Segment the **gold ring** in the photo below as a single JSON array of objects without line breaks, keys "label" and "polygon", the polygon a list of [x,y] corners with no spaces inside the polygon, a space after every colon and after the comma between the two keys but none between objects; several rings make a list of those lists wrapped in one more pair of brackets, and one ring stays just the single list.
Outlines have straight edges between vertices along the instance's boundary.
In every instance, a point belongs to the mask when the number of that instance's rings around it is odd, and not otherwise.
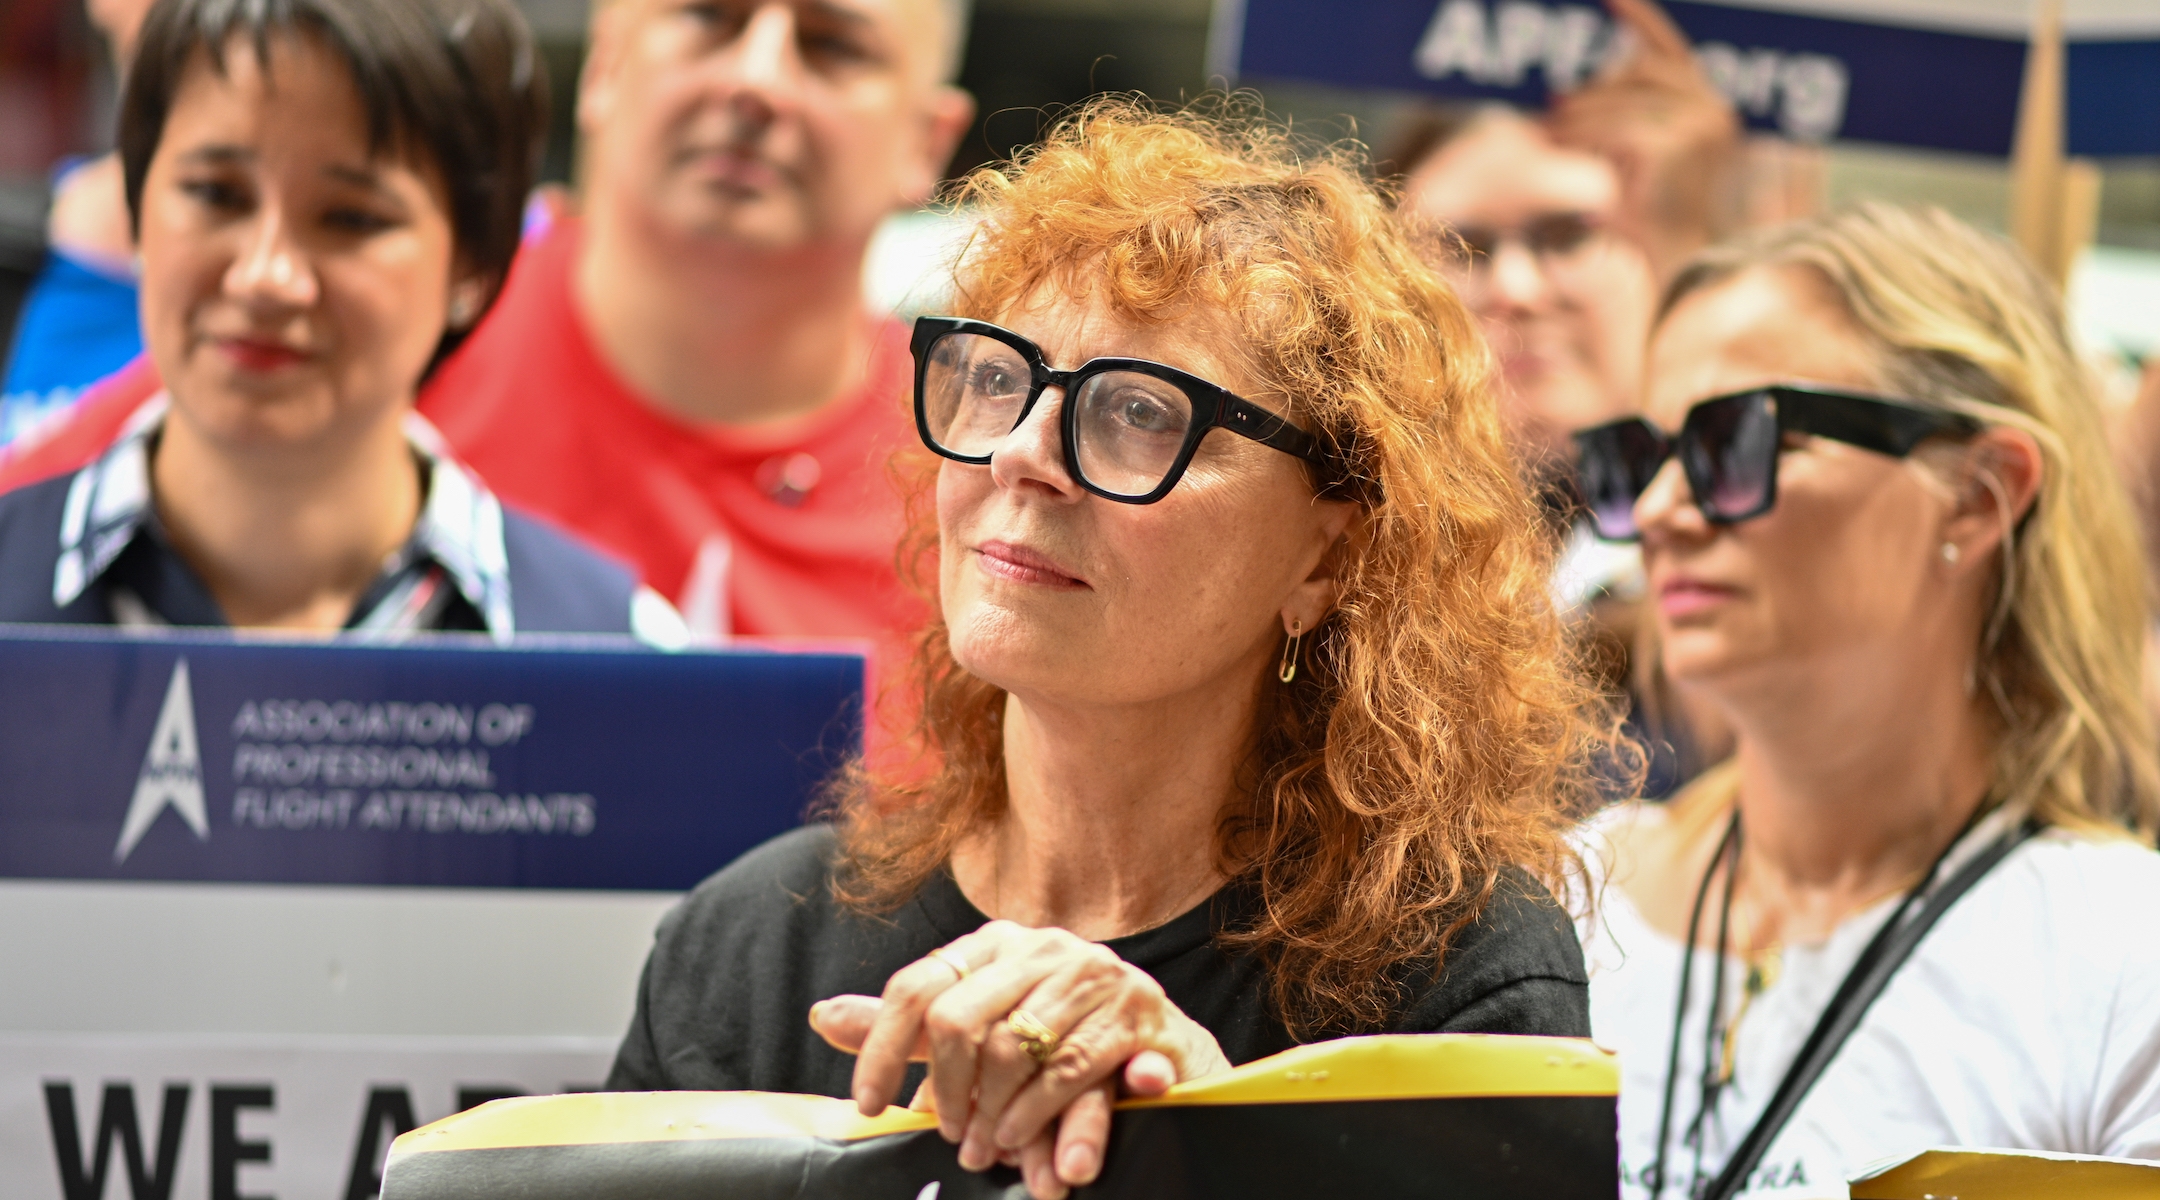
[{"label": "gold ring", "polygon": [[1062,1040],[1061,1035],[1038,1018],[1024,1010],[1014,1009],[1006,1020],[1007,1027],[1018,1037],[1021,1049],[1039,1065],[1045,1064],[1054,1055]]},{"label": "gold ring", "polygon": [[959,980],[964,980],[970,976],[972,969],[964,957],[948,948],[940,948],[932,951],[926,956],[947,966],[955,971]]}]

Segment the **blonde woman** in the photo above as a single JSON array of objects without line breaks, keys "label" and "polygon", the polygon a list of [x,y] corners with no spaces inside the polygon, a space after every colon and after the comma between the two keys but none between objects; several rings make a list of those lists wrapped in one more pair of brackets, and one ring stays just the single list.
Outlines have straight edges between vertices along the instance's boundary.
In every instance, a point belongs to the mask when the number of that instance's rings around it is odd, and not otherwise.
[{"label": "blonde woman", "polygon": [[922,510],[941,616],[919,643],[920,769],[852,779],[837,823],[777,839],[704,883],[662,927],[610,1083],[615,1088],[749,1088],[850,1095],[869,1113],[912,1095],[919,1080],[967,1169],[1013,1166],[1040,1200],[1096,1179],[1117,1090],[1148,1093],[1313,1039],[1369,1031],[1582,1035],[1589,1030],[1579,944],[1549,890],[1568,868],[1563,827],[1611,746],[1544,594],[1547,555],[1501,434],[1472,318],[1415,253],[1347,154],[1302,153],[1276,133],[1105,103],[1082,112],[1025,162],[971,178],[984,223],[958,274],[958,314],[916,324],[916,420],[937,464]]},{"label": "blonde woman", "polygon": [[1944,1143],[2160,1157],[2160,858],[2142,843],[2160,814],[2160,772],[2138,682],[2146,596],[2133,523],[2053,295],[2006,245],[1936,212],[1872,206],[1702,254],[1670,286],[1649,350],[1647,421],[1619,422],[1578,436],[1603,532],[1641,538],[1669,676],[1716,707],[1737,731],[1736,755],[1663,808],[1622,808],[1601,819],[1603,902],[1588,941],[1596,1034],[1623,1053],[1623,1170],[1630,1196],[1845,1196],[1845,1180],[1872,1160]]}]

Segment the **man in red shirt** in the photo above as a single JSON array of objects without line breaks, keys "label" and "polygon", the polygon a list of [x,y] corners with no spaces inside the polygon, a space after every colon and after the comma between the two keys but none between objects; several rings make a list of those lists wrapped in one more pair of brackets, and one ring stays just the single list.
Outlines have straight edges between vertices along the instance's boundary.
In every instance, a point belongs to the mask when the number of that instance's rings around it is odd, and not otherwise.
[{"label": "man in red shirt", "polygon": [[636,562],[648,584],[678,601],[697,634],[887,636],[918,618],[893,574],[900,508],[887,468],[894,451],[913,444],[905,331],[865,310],[862,263],[873,232],[889,213],[927,201],[974,107],[950,84],[963,29],[959,0],[618,0],[598,13],[578,104],[588,155],[582,217],[559,221],[525,249],[492,313],[425,387],[419,408],[498,494]]},{"label": "man in red shirt", "polygon": [[[901,505],[887,469],[895,451],[914,446],[905,329],[865,309],[864,253],[884,217],[929,199],[974,106],[950,84],[964,32],[961,0],[618,0],[598,12],[578,102],[587,155],[583,217],[558,220],[524,248],[486,319],[423,387],[418,408],[500,497],[634,563],[646,583],[678,602],[696,635],[896,637],[921,619],[894,574]],[[97,387],[68,424],[0,454],[0,491],[92,461],[160,384],[140,361]]]}]

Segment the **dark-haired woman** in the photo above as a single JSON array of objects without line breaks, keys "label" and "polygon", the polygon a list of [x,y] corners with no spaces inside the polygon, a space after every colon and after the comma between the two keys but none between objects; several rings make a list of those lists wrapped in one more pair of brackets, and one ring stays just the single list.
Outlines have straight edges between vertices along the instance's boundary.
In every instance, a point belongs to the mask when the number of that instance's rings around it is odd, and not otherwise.
[{"label": "dark-haired woman", "polygon": [[418,631],[639,633],[656,642],[679,641],[679,620],[619,567],[503,507],[444,451],[410,411],[417,384],[448,338],[477,321],[509,266],[545,107],[528,31],[506,0],[170,0],[145,20],[125,93],[119,142],[139,254],[145,342],[166,390],[141,410],[96,463],[0,497],[0,621],[252,627],[395,637]]},{"label": "dark-haired woman", "polygon": [[1587,1034],[1584,982],[1569,923],[1547,888],[1565,874],[1564,817],[1608,743],[1545,596],[1547,555],[1500,431],[1473,322],[1343,156],[1305,153],[1270,132],[1108,105],[1082,113],[1023,165],[979,174],[968,184],[985,222],[958,275],[962,314],[916,324],[918,427],[939,461],[922,535],[933,545],[941,614],[915,662],[922,762],[849,783],[840,820],[771,842],[702,885],[662,926],[610,1084],[618,1088],[753,1088],[843,1095],[876,1112],[931,1064],[923,1094],[968,1169],[1015,1164],[1037,1198],[1096,1179],[1116,1090],[1151,1092],[1313,1039],[1358,1031]]}]

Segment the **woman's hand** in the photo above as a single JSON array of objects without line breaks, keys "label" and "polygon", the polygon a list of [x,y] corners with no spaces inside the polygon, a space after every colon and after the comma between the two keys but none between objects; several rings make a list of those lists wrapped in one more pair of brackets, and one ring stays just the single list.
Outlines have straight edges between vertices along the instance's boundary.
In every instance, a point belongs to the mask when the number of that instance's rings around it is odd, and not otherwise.
[{"label": "woman's hand", "polygon": [[[1070,1187],[1092,1183],[1101,1170],[1113,1100],[1121,1083],[1132,1094],[1157,1095],[1172,1084],[1229,1069],[1214,1037],[1171,1004],[1156,981],[1103,946],[1059,929],[1034,929],[997,920],[895,973],[880,999],[842,995],[812,1007],[812,1026],[835,1047],[858,1055],[852,1096],[865,1114],[874,1114],[895,1100],[910,1061],[929,1061],[928,1096],[944,1138],[959,1145],[959,1162],[969,1170],[982,1170],[999,1161],[1019,1166],[1035,1200],[1060,1200]],[[1010,1022],[1015,1013],[1026,1014],[1057,1035],[1036,1060]],[[967,964],[964,976],[951,959]]]}]

